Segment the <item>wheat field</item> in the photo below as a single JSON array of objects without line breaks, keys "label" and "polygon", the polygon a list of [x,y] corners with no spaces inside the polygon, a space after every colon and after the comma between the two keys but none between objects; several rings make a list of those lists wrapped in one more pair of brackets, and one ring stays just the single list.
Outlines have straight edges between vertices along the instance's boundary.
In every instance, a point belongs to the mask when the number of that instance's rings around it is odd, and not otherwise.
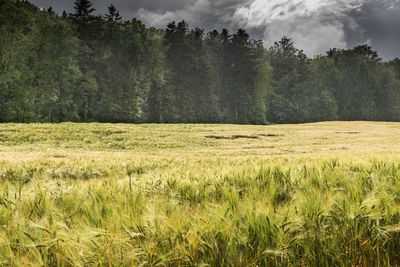
[{"label": "wheat field", "polygon": [[241,125],[139,125],[115,124],[0,124],[0,266],[400,266],[400,123],[366,122],[328,122],[300,125],[245,126]]}]

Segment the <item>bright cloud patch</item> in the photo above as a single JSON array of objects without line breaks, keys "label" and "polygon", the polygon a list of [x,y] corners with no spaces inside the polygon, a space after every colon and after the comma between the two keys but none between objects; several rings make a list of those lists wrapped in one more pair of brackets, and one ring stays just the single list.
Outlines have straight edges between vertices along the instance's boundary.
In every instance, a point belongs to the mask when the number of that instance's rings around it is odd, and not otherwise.
[{"label": "bright cloud patch", "polygon": [[293,38],[298,47],[310,55],[318,54],[326,51],[328,47],[347,48],[345,37],[345,24],[351,25],[354,29],[358,25],[349,17],[345,14],[350,11],[362,7],[363,0],[338,1],[332,0],[272,0],[268,1],[262,0],[256,0],[249,5],[237,9],[232,19],[233,23],[237,23],[238,26],[250,29],[263,29],[264,37],[263,35],[264,43],[268,46],[283,36],[287,36]]}]

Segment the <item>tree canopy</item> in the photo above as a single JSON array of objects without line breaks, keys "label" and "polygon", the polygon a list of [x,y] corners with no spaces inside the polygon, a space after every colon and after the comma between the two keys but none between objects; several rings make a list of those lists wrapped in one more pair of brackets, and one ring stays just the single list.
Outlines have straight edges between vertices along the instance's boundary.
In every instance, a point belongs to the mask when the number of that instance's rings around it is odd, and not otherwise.
[{"label": "tree canopy", "polygon": [[137,19],[123,21],[116,7],[112,4],[103,16],[95,15],[91,0],[75,0],[73,13],[58,15],[51,9],[42,10],[26,1],[10,0],[0,0],[0,122],[62,122],[66,121],[85,122],[119,122],[140,123],[144,122],[167,123],[238,123],[255,124],[278,123],[298,123],[328,120],[379,120],[400,121],[400,59],[384,62],[374,50],[366,44],[350,49],[331,49],[325,54],[310,59],[297,48],[291,39],[284,37],[269,48],[264,48],[263,43],[253,39],[243,28],[231,33],[227,30],[206,32],[199,28],[191,29],[185,21],[169,23],[164,30],[147,27]]}]

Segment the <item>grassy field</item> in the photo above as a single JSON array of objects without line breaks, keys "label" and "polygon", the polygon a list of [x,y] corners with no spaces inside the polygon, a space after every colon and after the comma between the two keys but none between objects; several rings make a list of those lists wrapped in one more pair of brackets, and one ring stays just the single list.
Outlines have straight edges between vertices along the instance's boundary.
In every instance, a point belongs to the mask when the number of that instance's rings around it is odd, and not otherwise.
[{"label": "grassy field", "polygon": [[0,266],[400,266],[400,123],[332,122],[302,125],[256,126],[212,125],[41,124],[0,124]]}]

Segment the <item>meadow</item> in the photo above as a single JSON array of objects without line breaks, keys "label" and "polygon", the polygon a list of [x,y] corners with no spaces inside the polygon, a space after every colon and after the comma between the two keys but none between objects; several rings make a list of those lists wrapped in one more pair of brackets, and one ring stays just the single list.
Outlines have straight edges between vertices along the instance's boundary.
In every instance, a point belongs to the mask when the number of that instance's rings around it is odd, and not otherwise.
[{"label": "meadow", "polygon": [[239,125],[151,125],[105,124],[0,124],[0,266],[400,266],[400,123],[366,122],[328,122],[300,125],[243,126]]}]

